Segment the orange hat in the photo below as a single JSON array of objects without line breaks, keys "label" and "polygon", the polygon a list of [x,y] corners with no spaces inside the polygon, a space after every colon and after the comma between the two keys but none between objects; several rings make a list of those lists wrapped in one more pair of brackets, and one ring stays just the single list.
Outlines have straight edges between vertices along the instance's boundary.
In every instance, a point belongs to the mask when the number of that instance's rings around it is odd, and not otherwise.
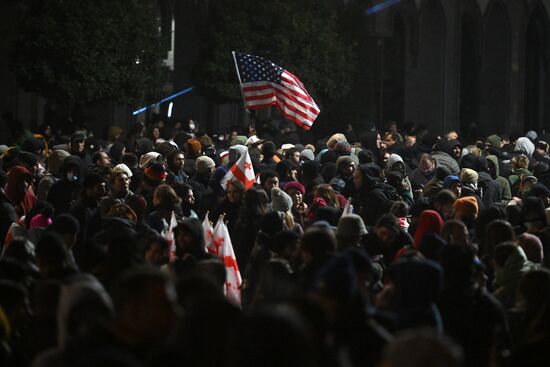
[{"label": "orange hat", "polygon": [[455,211],[459,218],[466,218],[472,215],[474,219],[478,217],[479,211],[479,207],[476,198],[472,196],[466,196],[456,200],[453,206]]},{"label": "orange hat", "polygon": [[195,155],[196,156],[200,155],[202,148],[202,146],[199,140],[195,139],[189,139],[187,142],[187,144],[189,148]]}]

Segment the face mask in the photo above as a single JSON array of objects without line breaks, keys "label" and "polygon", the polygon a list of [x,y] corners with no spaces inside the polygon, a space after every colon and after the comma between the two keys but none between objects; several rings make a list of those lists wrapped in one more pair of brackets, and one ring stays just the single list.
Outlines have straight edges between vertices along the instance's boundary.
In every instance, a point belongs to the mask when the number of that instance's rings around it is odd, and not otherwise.
[{"label": "face mask", "polygon": [[72,172],[68,172],[66,178],[67,176],[68,181],[72,182],[76,182],[78,179],[78,177]]}]

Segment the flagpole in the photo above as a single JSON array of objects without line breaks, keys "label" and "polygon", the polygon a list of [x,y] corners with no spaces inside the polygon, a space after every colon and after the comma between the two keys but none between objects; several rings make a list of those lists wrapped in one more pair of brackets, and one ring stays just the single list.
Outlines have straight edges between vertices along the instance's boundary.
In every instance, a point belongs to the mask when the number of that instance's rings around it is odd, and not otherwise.
[{"label": "flagpole", "polygon": [[241,93],[243,100],[243,104],[246,111],[250,113],[251,111],[247,108],[244,96],[244,90],[243,92],[242,82],[238,65],[236,60],[235,51],[232,51],[232,54],[239,82],[241,91]]}]

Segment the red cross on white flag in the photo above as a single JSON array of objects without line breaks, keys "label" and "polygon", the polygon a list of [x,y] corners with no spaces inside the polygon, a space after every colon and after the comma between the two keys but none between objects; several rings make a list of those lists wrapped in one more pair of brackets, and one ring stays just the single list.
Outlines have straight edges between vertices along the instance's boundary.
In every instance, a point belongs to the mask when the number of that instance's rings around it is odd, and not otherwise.
[{"label": "red cross on white flag", "polygon": [[250,189],[255,182],[255,175],[250,156],[247,150],[235,164],[231,168],[224,177],[221,182],[221,186],[226,190],[227,190],[228,183],[235,181],[240,181],[244,185],[246,189]]},{"label": "red cross on white flag", "polygon": [[218,252],[216,254],[222,261],[226,270],[226,276],[225,293],[227,298],[236,305],[241,305],[241,293],[240,289],[242,284],[242,280],[241,276],[232,244],[228,229],[222,218],[220,218],[217,223],[214,229],[213,242]]}]

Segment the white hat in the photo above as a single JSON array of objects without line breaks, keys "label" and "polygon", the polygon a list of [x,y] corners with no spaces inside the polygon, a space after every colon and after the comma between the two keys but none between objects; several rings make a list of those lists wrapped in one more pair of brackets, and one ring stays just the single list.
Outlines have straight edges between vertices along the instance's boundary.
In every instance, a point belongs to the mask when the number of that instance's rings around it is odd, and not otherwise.
[{"label": "white hat", "polygon": [[127,165],[123,163],[116,165],[113,170],[113,174],[118,173],[126,173],[126,174],[130,179],[133,175],[131,171]]},{"label": "white hat", "polygon": [[157,152],[149,152],[143,155],[142,155],[139,161],[139,167],[144,169],[150,166],[161,154]]}]

